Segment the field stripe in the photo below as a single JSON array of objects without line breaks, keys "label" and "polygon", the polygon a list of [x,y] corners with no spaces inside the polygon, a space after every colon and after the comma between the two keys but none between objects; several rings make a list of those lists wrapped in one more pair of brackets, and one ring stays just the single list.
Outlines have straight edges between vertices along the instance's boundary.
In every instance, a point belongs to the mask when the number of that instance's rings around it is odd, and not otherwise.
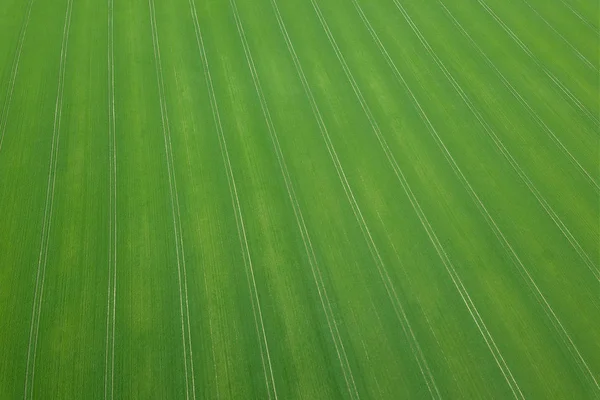
[{"label": "field stripe", "polygon": [[[410,201],[413,208],[451,278],[456,288],[460,294],[494,358],[516,399],[524,397],[519,387],[503,357],[496,345],[494,340],[477,310],[453,265],[436,235],[413,192],[405,176],[397,162],[369,108],[340,51],[333,40],[332,44],[348,78],[370,122],[380,144],[403,189]],[[389,64],[391,59],[358,2],[353,0],[354,5],[362,21]],[[410,88],[406,86],[411,95]]]},{"label": "field stripe", "polygon": [[[411,344],[411,349],[420,369],[424,379],[433,398],[442,398],[435,382],[435,378],[431,372],[405,312],[404,308],[397,295],[394,287],[384,263],[376,248],[375,243],[371,241],[380,263],[379,273],[386,286],[391,302],[395,300],[402,316],[401,320],[405,333]],[[315,12],[337,57],[368,120],[373,130],[380,139],[382,136],[381,131],[356,82],[344,58],[316,1],[311,0]],[[380,140],[380,144],[385,151],[385,147]],[[368,232],[368,229],[365,221],[365,227]],[[393,298],[390,294],[393,293]]]},{"label": "field stripe", "polygon": [[[394,170],[410,200],[412,205],[444,265],[460,295],[469,311],[495,361],[502,373],[515,398],[524,400],[524,396],[518,384],[483,320],[454,267],[451,261],[440,242],[420,206],[405,177],[397,163],[382,134],[380,139],[379,139]],[[427,117],[406,81],[399,71],[376,33],[358,2],[353,0],[354,5],[367,29],[376,43],[380,51],[393,71],[395,76],[406,89],[420,113],[422,117]]]},{"label": "field stripe", "polygon": [[568,3],[568,1],[562,0],[559,1],[564,5],[582,22],[591,29],[593,30],[596,36],[600,36],[600,32],[593,25]]},{"label": "field stripe", "polygon": [[59,75],[54,117],[51,154],[47,185],[45,206],[41,240],[38,261],[35,290],[28,346],[24,391],[24,399],[34,396],[35,366],[39,336],[39,328],[47,262],[54,199],[58,154],[63,103],[64,83],[65,79],[69,32],[71,23],[71,15],[73,0],[67,0],[67,7],[63,29],[60,59]]},{"label": "field stripe", "polygon": [[578,58],[579,58],[591,69],[597,73],[599,72],[598,67],[588,60],[574,45],[570,43],[568,39],[564,36],[556,29],[552,25],[552,24],[543,17],[531,4],[528,0],[523,0],[526,5],[555,33],[574,51]]},{"label": "field stripe", "polygon": [[585,116],[597,126],[600,126],[600,121],[596,115],[588,110],[586,106],[547,68],[540,61],[524,42],[522,42],[519,38],[486,3],[485,1],[481,0],[476,0],[484,9],[502,28],[511,38],[551,80],[570,101],[585,114]]},{"label": "field stripe", "polygon": [[207,57],[201,32],[194,0],[189,0],[191,9],[195,23],[195,29],[198,48],[204,67],[204,74],[206,82],[214,120],[219,140],[221,154],[227,174],[229,189],[236,220],[236,225],[247,277],[257,337],[259,341],[261,359],[268,398],[278,398],[265,328],[255,280],[254,271],[238,194],[226,140],[223,129]]},{"label": "field stripe", "polygon": [[[525,281],[563,342],[566,348],[573,357],[578,366],[584,374],[586,379],[597,388],[600,389],[597,381],[591,370],[567,331],[557,316],[554,311],[513,248],[508,241],[467,179],[449,151],[418,101],[404,79],[387,53],[385,51],[386,56],[395,75],[398,81],[404,85],[413,99],[414,103],[418,110],[431,135],[436,142],[453,171],[464,187],[484,218],[518,270],[521,276]],[[380,48],[384,51],[383,47]]]},{"label": "field stripe", "polygon": [[114,372],[115,350],[116,308],[117,264],[117,167],[116,140],[115,105],[114,52],[114,0],[108,0],[108,81],[108,118],[109,166],[109,247],[108,274],[107,315],[107,323],[105,357],[104,386],[104,399],[114,399]]},{"label": "field stripe", "polygon": [[7,124],[11,104],[16,80],[18,72],[22,50],[26,35],[30,19],[31,12],[34,0],[29,0],[28,6],[24,23],[21,29],[16,52],[14,57],[4,105],[0,117],[0,152],[1,152]]},{"label": "field stripe", "polygon": [[543,128],[552,140],[567,157],[570,161],[593,186],[596,191],[600,193],[600,186],[590,174],[566,147],[553,131],[542,119],[537,113],[502,73],[484,51],[464,28],[442,1],[438,1],[454,24],[461,32],[473,45],[480,53],[484,58],[489,67],[493,69],[505,86],[513,95],[525,108],[533,118],[539,126]]},{"label": "field stripe", "polygon": [[[162,128],[169,183],[169,189],[177,259],[177,263],[180,309],[181,323],[184,358],[184,366],[186,386],[186,399],[192,398],[196,398],[195,388],[194,365],[191,338],[187,281],[187,274],[185,260],[178,193],[174,168],[170,127],[164,89],[164,84],[155,9],[153,0],[149,0],[150,18],[152,32],[155,62],[161,113]],[[187,344],[186,341],[186,326],[187,328]]]},{"label": "field stripe", "polygon": [[267,103],[261,86],[260,81],[247,40],[235,0],[230,0],[248,66],[260,104],[278,162],[280,171],[285,182],[287,193],[291,203],[309,262],[314,281],[327,322],[329,331],[335,347],[338,359],[340,363],[349,394],[352,399],[360,397],[339,330],[333,313],[333,309],[329,300],[309,234],[304,219],[289,173],[283,152],[279,143],[278,135],[273,123]]},{"label": "field stripe", "polygon": [[354,215],[361,229],[381,278],[383,282],[395,312],[402,325],[405,334],[410,343],[411,349],[432,397],[437,399],[441,397],[430,372],[409,322],[403,307],[391,282],[390,278],[367,223],[364,218],[342,166],[319,109],[309,85],[282,18],[276,0],[271,0],[281,32],[284,38],[307,97],[318,124],[321,135],[325,142],[329,154],[331,158],[347,198],[353,210]]},{"label": "field stripe", "polygon": [[550,217],[566,238],[592,273],[596,279],[600,282],[600,271],[590,258],[570,231],[562,221],[514,158],[506,147],[467,95],[435,52],[414,22],[406,10],[398,0],[393,0],[395,4],[423,46],[468,107],[485,131],[513,168],[535,197],[540,205]]},{"label": "field stripe", "polygon": [[[194,0],[188,0],[190,11],[194,28],[196,42],[199,49],[202,61],[204,61],[204,50],[203,39],[199,22],[197,16],[196,6]],[[219,395],[218,374],[216,360],[216,356],[214,343],[212,342],[213,338],[213,332],[212,321],[209,315],[208,319],[210,340],[211,340],[211,353],[213,360],[213,365],[215,382],[215,386],[217,394],[217,399],[221,398]],[[203,269],[203,281],[206,293],[208,293],[208,290],[206,278],[206,271]],[[211,109],[212,107],[212,97],[211,99]],[[207,64],[205,68],[209,68]],[[206,83],[208,87],[208,82],[206,82]],[[212,109],[213,112],[214,114],[214,109]],[[212,83],[211,88],[212,90]]]}]

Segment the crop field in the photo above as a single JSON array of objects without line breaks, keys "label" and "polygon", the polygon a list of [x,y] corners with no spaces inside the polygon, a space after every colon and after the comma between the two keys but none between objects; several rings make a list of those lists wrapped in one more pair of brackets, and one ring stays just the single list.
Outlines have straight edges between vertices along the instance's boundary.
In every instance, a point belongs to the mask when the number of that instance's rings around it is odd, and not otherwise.
[{"label": "crop field", "polygon": [[0,399],[496,399],[600,399],[600,2],[592,0],[0,0]]}]

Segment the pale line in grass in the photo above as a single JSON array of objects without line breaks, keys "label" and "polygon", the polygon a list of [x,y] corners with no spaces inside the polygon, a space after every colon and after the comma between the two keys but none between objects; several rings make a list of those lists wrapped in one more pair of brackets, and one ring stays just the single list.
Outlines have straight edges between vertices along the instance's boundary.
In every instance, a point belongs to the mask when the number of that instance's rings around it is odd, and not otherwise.
[{"label": "pale line in grass", "polygon": [[27,29],[29,24],[32,7],[34,0],[29,0],[28,6],[24,24],[21,30],[17,47],[17,51],[13,60],[13,63],[7,93],[0,118],[0,152],[1,152],[7,124],[10,107],[12,100],[16,79],[18,72],[22,50],[26,35]]},{"label": "pale line in grass", "polygon": [[[164,83],[155,9],[153,0],[149,0],[150,18],[152,33],[154,54],[157,78],[158,90],[161,112],[161,119],[169,184],[171,205],[176,251],[177,263],[182,339],[184,355],[184,366],[186,386],[186,399],[190,398],[190,384],[192,393],[192,398],[196,399],[193,355],[192,350],[187,283],[187,278],[179,202],[174,167],[170,128],[166,103]],[[189,349],[189,361],[190,365],[188,371],[188,347]],[[187,345],[186,342],[186,319],[187,321]],[[183,285],[182,282],[182,268],[183,270]]]},{"label": "pale line in grass", "polygon": [[439,2],[454,23],[459,29],[479,51],[485,59],[487,64],[492,68],[501,79],[504,84],[514,97],[518,100],[520,104],[524,106],[539,126],[543,128],[552,140],[563,153],[568,157],[570,161],[594,187],[595,191],[600,191],[600,186],[595,180],[579,162],[560,140],[553,131],[541,118],[517,90],[502,73],[493,62],[469,34],[441,0]]},{"label": "pale line in grass", "polygon": [[533,53],[526,44],[519,39],[519,38],[486,3],[484,0],[476,0],[486,11],[502,28],[511,38],[534,62],[552,81],[567,97],[573,103],[597,126],[600,125],[598,117],[588,110],[586,106],[547,68],[542,63]]},{"label": "pale line in grass", "polygon": [[[434,338],[439,350],[439,353],[443,359],[447,362],[449,362],[448,358],[439,339],[439,336],[434,329],[432,324],[425,310],[421,304],[419,306],[428,328]],[[393,250],[397,260],[402,264],[402,261],[398,251],[388,230],[384,221],[379,212],[377,212],[378,218],[383,228],[389,243]],[[407,282],[409,291],[413,291],[417,290],[412,283],[411,277],[407,273],[404,269],[404,278]],[[459,386],[456,374],[452,374],[452,381]],[[463,393],[463,397],[467,397]]]},{"label": "pale line in grass", "polygon": [[[71,15],[73,0],[68,0],[62,37],[57,95],[55,106],[51,153],[48,177],[42,235],[36,277],[36,283],[32,314],[28,348],[24,390],[24,399],[28,399],[28,392],[33,397],[36,358],[39,335],[39,328],[47,262],[48,250],[53,211],[57,164],[59,146],[65,76],[66,72],[66,61],[68,46],[68,39],[71,21]],[[29,376],[31,370],[31,379]]]},{"label": "pale line in grass", "polygon": [[108,130],[109,152],[109,226],[108,235],[109,239],[108,252],[108,268],[107,301],[106,324],[105,357],[104,380],[104,399],[108,400],[108,385],[109,365],[110,331],[111,298],[112,292],[111,288],[112,284],[112,238],[113,230],[112,225],[113,221],[112,214],[113,201],[112,194],[113,187],[112,178],[112,140],[111,123],[112,119],[110,101],[111,86],[110,82],[111,68],[110,39],[111,23],[112,11],[111,0],[108,0],[108,28],[107,32],[108,40],[107,64],[108,78]]},{"label": "pale line in grass", "polygon": [[[421,310],[422,314],[425,319],[427,327],[432,334],[435,340],[441,354],[444,360],[448,361],[447,357],[443,349],[440,341],[428,317],[427,318],[427,313],[421,304],[419,304],[419,309]],[[378,218],[385,233],[389,243],[392,248],[398,262],[402,265],[402,260],[395,244],[388,229],[387,228],[385,222],[378,211],[376,213]],[[411,278],[404,268],[402,270],[404,278],[408,285],[409,291],[417,291],[412,282]],[[454,382],[457,383],[456,377],[453,373],[452,377]]]},{"label": "pale line in grass", "polygon": [[[542,206],[561,230],[597,279],[598,280],[599,273],[592,262],[576,240],[552,209],[532,183],[498,138],[478,111],[476,111],[472,103],[427,42],[406,11],[398,1],[394,0],[397,6],[423,45],[434,59],[438,65],[455,88],[497,146],[532,192],[536,197]],[[545,312],[551,320],[554,319],[553,323],[559,334],[564,334],[568,340],[567,347],[571,344],[575,353],[570,348],[569,351],[581,362],[580,367],[583,366],[584,372],[588,371],[595,383],[595,380],[585,361],[582,357],[566,331],[550,306],[525,268],[521,261],[503,235],[498,226],[496,229],[503,241],[506,249],[512,252],[519,265],[524,269],[530,282],[535,288],[543,302],[537,301],[542,307],[546,306],[551,313]],[[490,221],[496,226],[494,220],[485,212],[488,216]]]},{"label": "pale line in grass", "polygon": [[254,62],[240,17],[234,0],[230,0],[247,62],[265,121],[269,131],[270,137],[286,187],[287,193],[291,203],[309,262],[314,281],[327,322],[331,337],[333,341],[337,356],[340,363],[349,394],[353,398],[360,398],[341,336],[339,332],[337,323],[333,314],[333,308],[330,303],[322,276],[300,206],[295,193],[284,155],[279,142],[278,135],[273,123]]},{"label": "pale line in grass", "polygon": [[[397,295],[396,291],[384,263],[379,254],[374,243],[372,243],[380,263],[380,267],[379,272],[382,279],[389,286],[388,293],[391,301],[395,300],[402,316],[401,320],[403,324],[403,328],[411,345],[411,349],[420,369],[432,397],[441,397],[433,375],[423,354],[420,346],[412,328],[403,306]],[[385,140],[379,126],[358,85],[334,37],[318,4],[315,0],[311,0],[312,5],[341,66],[370,124],[373,131],[378,138],[378,140],[391,165],[393,166],[392,160],[386,150],[387,145],[382,144]]]},{"label": "pale line in grass", "polygon": [[564,5],[579,19],[587,26],[594,31],[595,35],[598,36],[600,35],[600,32],[585,18],[571,6],[568,2],[564,0],[560,0],[560,2]]},{"label": "pale line in grass", "polygon": [[282,33],[300,79],[316,120],[319,126],[319,130],[324,141],[348,200],[368,246],[379,273],[382,279],[388,295],[406,336],[411,343],[411,349],[431,394],[435,398],[440,396],[434,381],[430,382],[425,376],[424,368],[428,369],[427,364],[423,365],[424,359],[413,332],[410,326],[402,305],[399,300],[383,261],[366,222],[338,157],[319,109],[309,85],[282,18],[275,0],[271,0]]},{"label": "pale line in grass", "polygon": [[397,0],[393,1],[423,46],[430,55],[476,118],[487,134],[528,188],[568,241],[594,276],[600,283],[600,272],[580,244],[536,187],[503,143],[465,92],[427,41],[406,10]]},{"label": "pale line in grass", "polygon": [[[360,340],[362,349],[365,355],[367,363],[370,365],[372,362],[367,346],[360,331],[357,331],[358,339]],[[379,382],[377,378],[377,374],[373,374],[372,376],[375,382],[375,386],[379,396],[374,398],[383,398],[383,391]],[[351,307],[350,309],[352,318],[349,325],[352,326],[358,326],[360,323],[356,315],[355,309]],[[377,307],[373,301],[372,297],[369,293],[370,304],[380,326],[382,326],[381,321],[377,312]],[[375,360],[376,362],[379,360]]]},{"label": "pale line in grass", "polygon": [[[193,24],[195,32],[195,36],[202,60],[204,61],[204,48],[202,36],[199,23],[197,16],[195,4],[195,0],[188,0]],[[220,398],[218,380],[218,372],[216,362],[216,356],[214,343],[212,342],[214,337],[213,332],[211,319],[209,314],[208,320],[209,324],[209,328],[211,343],[211,351],[213,359],[213,365],[215,377],[215,386],[218,400]],[[208,296],[208,288],[206,278],[206,272],[207,271],[203,270],[203,276],[205,291]],[[211,99],[211,108],[213,108],[212,97]],[[208,68],[208,64],[206,64],[206,68]],[[212,88],[212,81],[211,83],[211,90]],[[210,76],[207,77],[210,79]]]},{"label": "pale line in grass", "polygon": [[594,384],[598,387],[596,379],[574,343],[572,339],[556,315],[552,308],[513,248],[508,241],[476,193],[449,151],[405,80],[398,70],[386,51],[385,54],[396,77],[406,87],[421,115],[422,119],[426,124],[430,133],[463,186],[467,191],[482,215],[509,256],[521,275],[535,295],[539,305],[541,306],[565,344],[568,350],[574,357],[579,367],[589,374]]},{"label": "pale line in grass", "polygon": [[532,6],[528,0],[523,0],[526,5],[555,33],[566,43],[587,66],[592,69],[597,73],[599,72],[597,67],[592,63],[564,36],[556,29],[552,25],[549,21],[548,21]]},{"label": "pale line in grass", "polygon": [[[111,367],[111,399],[114,398],[115,346],[116,316],[116,299],[117,277],[117,162],[116,127],[115,98],[115,79],[114,56],[114,26],[111,22],[111,45],[110,49],[111,57],[111,98],[112,120],[112,136],[113,134],[112,144],[113,182],[114,188],[112,193],[113,197],[113,227],[114,231],[112,236],[113,242],[113,285],[112,289],[113,291],[112,332]],[[111,0],[111,5],[114,5],[113,0]]]},{"label": "pale line in grass", "polygon": [[[209,328],[209,337],[211,341],[211,352],[213,360],[213,365],[215,381],[216,399],[219,400],[220,398],[218,379],[217,366],[215,347],[213,342],[214,338],[213,331],[212,320],[209,312],[207,317]],[[205,293],[208,295],[209,291],[205,272],[203,272],[203,280]]]},{"label": "pale line in grass", "polygon": [[[277,395],[267,339],[255,280],[253,267],[240,204],[234,175],[229,156],[226,139],[224,133],[212,80],[210,70],[198,19],[194,0],[189,0],[192,14],[194,19],[197,44],[204,67],[204,74],[206,83],[209,89],[209,96],[213,117],[217,130],[220,148],[222,157],[227,174],[228,184],[236,219],[236,225],[247,277],[251,300],[256,332],[259,343],[262,364],[265,381],[267,389],[268,398],[271,399],[273,393],[276,400]],[[267,375],[267,362],[271,380],[271,384]],[[259,328],[259,319],[261,328]]]},{"label": "pale line in grass", "polygon": [[[472,317],[510,388],[515,398],[519,399],[524,397],[514,377],[477,309],[468,292],[464,286],[460,277],[430,224],[417,199],[407,181],[383,135],[378,135],[379,140],[393,169],[410,201],[413,208],[445,267],[468,310]],[[404,78],[399,72],[393,61],[364,13],[359,3],[353,0],[354,5],[364,23],[386,61],[393,71],[396,77],[403,85],[412,98],[415,105],[420,112],[421,116],[427,118],[419,103]]]},{"label": "pale line in grass", "polygon": [[[438,345],[439,351],[443,359],[448,363],[448,358],[445,352],[442,347],[439,337],[436,333],[430,320],[424,308],[420,304],[419,307],[426,322],[428,328],[434,338],[437,345]],[[384,221],[379,212],[377,212],[377,216],[383,228],[389,243],[393,250],[397,260],[402,263],[401,258],[388,229],[387,229]],[[417,290],[412,283],[411,277],[407,273],[404,269],[404,278],[407,282],[410,291],[414,291]],[[452,374],[452,378],[453,382],[459,386],[457,378],[455,374]],[[467,397],[464,394],[463,397]]]},{"label": "pale line in grass", "polygon": [[114,57],[114,0],[108,0],[108,50],[107,54],[108,74],[108,113],[109,165],[109,242],[107,313],[107,322],[105,356],[104,399],[114,399],[114,372],[115,350],[116,310],[117,258],[116,250],[117,246],[117,220],[116,201],[117,191],[116,180],[117,176],[116,167],[116,137],[115,114]]},{"label": "pale line in grass", "polygon": [[[485,58],[486,62],[499,76],[504,84],[519,101],[524,105],[539,124],[546,129],[551,136],[551,139],[555,137],[553,132],[549,129],[519,94],[478,45],[460,23],[441,1],[440,3],[455,25],[461,32],[481,54]],[[546,210],[544,203],[547,205],[547,211],[551,216],[554,221],[584,261],[595,277],[600,281],[600,272],[597,267],[566,226],[552,209],[540,193],[540,201]],[[532,183],[533,191],[539,193]],[[530,181],[527,177],[526,181]],[[556,138],[559,144],[558,138]],[[523,173],[525,177],[527,176]]]},{"label": "pale line in grass", "polygon": [[[163,86],[163,94],[165,113],[165,119],[167,128],[168,136],[169,153],[171,161],[171,167],[173,178],[173,184],[175,196],[175,202],[177,214],[178,228],[180,240],[181,253],[183,276],[183,282],[186,316],[186,321],[188,336],[188,342],[190,357],[190,368],[192,392],[192,398],[195,399],[196,395],[195,380],[193,358],[193,353],[191,337],[191,327],[189,307],[187,268],[181,219],[180,204],[179,200],[176,176],[174,170],[174,162],[172,140],[170,132],[170,127],[166,105],[166,100],[164,92],[164,83]],[[158,32],[156,32],[157,47],[159,48],[158,39]],[[161,72],[161,81],[162,79],[162,66],[159,64]],[[160,63],[160,51],[159,49],[158,54]]]}]

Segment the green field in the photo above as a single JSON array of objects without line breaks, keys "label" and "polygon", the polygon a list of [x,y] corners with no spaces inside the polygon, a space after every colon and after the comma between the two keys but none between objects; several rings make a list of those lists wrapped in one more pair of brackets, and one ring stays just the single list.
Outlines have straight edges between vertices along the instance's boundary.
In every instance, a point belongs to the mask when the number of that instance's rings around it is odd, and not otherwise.
[{"label": "green field", "polygon": [[470,399],[600,399],[600,2],[591,0],[1,0],[0,5],[0,399]]}]

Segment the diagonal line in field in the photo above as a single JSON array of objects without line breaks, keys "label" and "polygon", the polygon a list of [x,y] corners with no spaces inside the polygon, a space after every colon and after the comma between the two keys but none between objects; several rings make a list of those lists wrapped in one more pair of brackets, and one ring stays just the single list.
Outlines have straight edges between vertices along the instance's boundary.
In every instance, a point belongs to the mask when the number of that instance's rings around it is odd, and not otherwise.
[{"label": "diagonal line in field", "polygon": [[288,196],[292,205],[296,220],[308,258],[313,278],[327,322],[330,333],[349,393],[352,398],[360,398],[341,336],[339,332],[337,323],[333,314],[333,309],[329,300],[326,289],[314,250],[292,182],[279,141],[261,85],[260,81],[239,15],[235,1],[231,0],[233,10],[238,22],[238,30],[243,47],[247,63],[261,107],[279,165],[280,171],[284,179]]},{"label": "diagonal line in field", "polygon": [[579,58],[590,68],[597,73],[599,72],[598,67],[588,60],[570,41],[555,28],[553,27],[551,23],[542,16],[531,4],[528,0],[523,0],[526,5],[554,32],[574,51],[578,58]]},{"label": "diagonal line in field", "polygon": [[581,21],[587,26],[594,31],[594,32],[596,36],[600,36],[600,32],[585,18],[566,1],[564,0],[560,0],[560,2],[564,5]]},{"label": "diagonal line in field", "polygon": [[[154,0],[149,0],[150,19],[152,34],[154,54],[161,114],[162,129],[165,151],[165,158],[167,166],[172,216],[176,250],[180,307],[180,311],[184,360],[184,366],[186,386],[186,399],[190,399],[190,385],[192,398],[196,399],[193,354],[192,349],[187,280],[187,275],[182,232],[179,201],[174,166],[170,126],[167,109],[160,49],[154,4]],[[187,344],[186,341],[186,326],[187,328]],[[182,270],[183,272],[183,283],[182,280]]]},{"label": "diagonal line in field", "polygon": [[[524,397],[517,383],[486,325],[479,313],[468,292],[464,286],[460,277],[430,224],[417,199],[410,187],[384,137],[380,134],[378,137],[389,161],[392,166],[424,228],[436,250],[461,297],[466,306],[491,353],[493,357],[505,378],[515,398],[520,399]],[[380,39],[367,18],[358,2],[353,0],[354,5],[362,20],[388,64],[394,72],[396,77],[405,87],[411,96],[416,106],[424,113],[409,87],[404,79],[400,74]]]},{"label": "diagonal line in field", "polygon": [[31,12],[34,0],[29,0],[23,27],[21,29],[16,52],[14,58],[6,96],[2,111],[0,114],[0,152],[1,152],[5,135],[9,112],[12,101],[16,79],[17,78],[22,50],[26,35],[27,29],[29,24]]},{"label": "diagonal line in field", "polygon": [[464,28],[441,0],[440,4],[444,9],[455,25],[461,32],[473,45],[482,55],[488,64],[500,78],[504,84],[514,97],[518,100],[520,104],[524,106],[539,126],[543,128],[552,140],[569,159],[572,164],[587,178],[597,191],[600,191],[600,186],[594,179],[576,159],[564,145],[552,130],[541,118],[517,90],[506,78],[487,55]]},{"label": "diagonal line in field", "polygon": [[111,73],[110,77],[111,83],[111,95],[112,133],[112,158],[113,190],[112,194],[113,198],[113,233],[112,237],[113,255],[113,287],[112,320],[111,371],[111,400],[114,396],[115,350],[116,311],[116,299],[117,277],[117,156],[116,133],[115,98],[115,79],[114,56],[114,27],[111,23],[111,43],[110,47],[111,63]]},{"label": "diagonal line in field", "polygon": [[[473,104],[436,54],[402,5],[396,0],[394,2],[423,45],[452,84],[485,130],[505,157],[534,195],[540,204],[567,238],[599,282],[600,273],[567,228],[545,200],[514,159],[500,140],[495,134],[489,125],[475,108]],[[587,365],[585,361],[581,360],[586,368],[587,370]],[[545,301],[542,295],[545,304],[550,307]],[[569,335],[565,331],[566,337]],[[561,329],[562,325],[558,322]]]},{"label": "diagonal line in field", "polygon": [[[191,15],[194,28],[197,45],[199,49],[202,61],[205,62],[205,54],[202,35],[199,22],[197,18],[196,6],[194,0],[188,0]],[[211,344],[211,352],[213,360],[213,365],[215,377],[215,385],[218,400],[220,397],[219,392],[217,364],[216,358],[215,347],[213,341],[213,331],[211,318],[209,314],[208,319]],[[214,90],[211,99],[211,110],[214,114],[216,112],[217,117],[215,117],[215,125],[218,119],[220,125],[220,120],[218,116],[218,109],[216,109],[216,99],[213,107]],[[212,88],[212,81],[210,78],[210,72],[205,72],[206,81],[207,87]],[[207,293],[208,293],[206,276],[206,270],[203,268],[203,283]],[[208,68],[207,61],[205,67]]]},{"label": "diagonal line in field", "polygon": [[534,196],[540,205],[553,221],[592,273],[596,279],[600,282],[600,272],[586,253],[577,240],[563,222],[514,158],[501,140],[496,134],[489,124],[447,68],[441,59],[437,55],[406,10],[398,0],[393,0],[395,4],[423,46],[449,81],[481,125],[487,134]]},{"label": "diagonal line in field", "polygon": [[405,334],[411,343],[411,349],[431,394],[435,398],[440,396],[432,376],[428,379],[424,369],[429,370],[402,306],[398,298],[377,247],[372,237],[371,232],[366,222],[344,171],[317,104],[292,43],[275,0],[270,0],[276,15],[279,26],[291,56],[316,120],[319,126],[319,130],[324,141],[348,200],[368,246],[395,312],[403,328]]},{"label": "diagonal line in field", "polygon": [[[491,65],[496,71],[503,79],[506,84],[511,85],[504,78],[502,74],[497,70],[493,64],[481,49],[474,41],[470,35],[464,30],[462,26],[455,18],[445,6],[446,5],[442,4],[448,14],[452,19],[456,25],[466,37],[468,37],[475,46],[487,60],[489,65]],[[591,380],[596,387],[600,388],[596,379],[591,371],[587,365],[587,363],[583,362],[583,365],[579,365],[583,370],[591,376]],[[556,324],[553,320],[554,313],[551,309],[549,310],[545,310],[545,312],[550,319],[557,330],[566,332],[560,323]],[[574,349],[576,354],[574,354],[572,349],[568,347],[570,352],[575,356],[576,360],[581,357],[580,353],[576,348]],[[566,343],[573,343],[567,333]],[[533,111],[527,103],[526,104],[529,110]],[[547,126],[541,121],[538,116],[538,120],[545,126]],[[545,298],[541,299],[545,302]],[[513,91],[517,95],[519,94]],[[519,95],[518,98],[522,98]],[[538,114],[532,114],[536,116]],[[563,341],[565,340],[563,337]],[[536,289],[538,288],[534,287]]]},{"label": "diagonal line in field", "polygon": [[484,9],[501,27],[509,36],[532,60],[552,81],[569,100],[577,106],[594,124],[597,128],[600,124],[598,117],[588,110],[586,106],[547,68],[542,63],[529,48],[502,20],[487,4],[484,0],[476,0]]},{"label": "diagonal line in field", "polygon": [[[353,193],[339,160],[333,144],[330,139],[329,134],[313,94],[294,48],[277,4],[276,0],[270,0],[281,32],[304,90],[319,128],[320,133],[325,143],[327,149],[347,199],[349,202],[358,223],[365,238],[370,237],[370,232],[365,232],[363,226],[360,221],[362,217]],[[368,250],[373,254],[370,245]],[[354,380],[352,385],[356,387]],[[358,396],[356,388],[355,391]]]},{"label": "diagonal line in field", "polygon": [[[433,376],[409,321],[401,301],[400,301],[385,265],[373,240],[371,239],[371,244],[379,262],[378,267],[378,271],[386,287],[389,297],[393,304],[395,299],[395,304],[396,312],[402,324],[403,329],[410,343],[413,354],[432,397],[441,397]],[[351,72],[318,4],[315,0],[311,0],[312,5],[339,62],[342,67],[347,78],[374,132],[378,138],[382,138],[382,134],[375,118],[367,104],[361,91]],[[368,228],[365,221],[365,228],[368,232]],[[382,146],[385,153],[385,146]]]},{"label": "diagonal line in field", "polygon": [[39,337],[39,330],[47,261],[52,219],[58,157],[63,100],[69,32],[71,23],[71,15],[73,0],[68,0],[63,29],[60,58],[59,75],[54,117],[51,154],[50,158],[42,232],[36,277],[35,292],[32,313],[27,358],[24,391],[24,398],[33,397],[37,348]]},{"label": "diagonal line in field", "polygon": [[[597,267],[584,250],[570,231],[551,207],[533,184],[529,184],[530,180],[523,170],[522,178],[543,207],[553,220],[588,267],[596,279],[600,281],[600,272]],[[486,62],[496,73],[501,79],[503,83],[522,105],[524,105],[540,126],[545,127],[551,138],[555,138],[558,143],[562,144],[549,129],[519,94],[482,50],[475,42],[444,4],[440,3],[454,24],[461,32],[481,54],[484,58]],[[494,141],[500,147],[505,148],[500,139],[494,139],[496,136],[493,131],[483,119],[483,116],[478,118],[488,133],[491,134]],[[502,152],[508,158],[511,163],[513,158],[507,150]],[[520,176],[519,170],[522,170],[516,161],[514,161],[515,167]]]},{"label": "diagonal line in field", "polygon": [[498,226],[454,159],[425,112],[405,80],[398,70],[393,61],[381,43],[377,40],[381,47],[380,47],[395,75],[398,81],[404,85],[407,91],[411,96],[415,106],[418,110],[424,123],[455,174],[472,199],[493,232],[509,256],[535,297],[566,346],[567,349],[575,359],[578,365],[584,372],[588,374],[594,386],[598,387],[598,383],[586,362],[583,358],[575,344],[527,269],[524,265],[519,257]]},{"label": "diagonal line in field", "polygon": [[[251,300],[256,332],[259,343],[261,359],[268,397],[270,400],[273,394],[277,400],[277,394],[266,334],[255,280],[253,267],[242,213],[235,178],[231,164],[227,144],[222,125],[206,52],[198,20],[194,0],[189,0],[190,8],[194,22],[197,44],[204,67],[204,74],[210,100],[213,117],[216,127],[222,157],[227,174],[228,184],[234,210],[238,235],[247,277]],[[267,373],[267,362],[269,371],[270,380]]]},{"label": "diagonal line in field", "polygon": [[108,77],[108,111],[109,177],[109,223],[108,278],[107,309],[105,360],[104,383],[104,399],[114,399],[114,374],[115,352],[116,308],[117,262],[117,168],[115,112],[114,45],[114,0],[108,0],[108,50],[107,55]]}]

